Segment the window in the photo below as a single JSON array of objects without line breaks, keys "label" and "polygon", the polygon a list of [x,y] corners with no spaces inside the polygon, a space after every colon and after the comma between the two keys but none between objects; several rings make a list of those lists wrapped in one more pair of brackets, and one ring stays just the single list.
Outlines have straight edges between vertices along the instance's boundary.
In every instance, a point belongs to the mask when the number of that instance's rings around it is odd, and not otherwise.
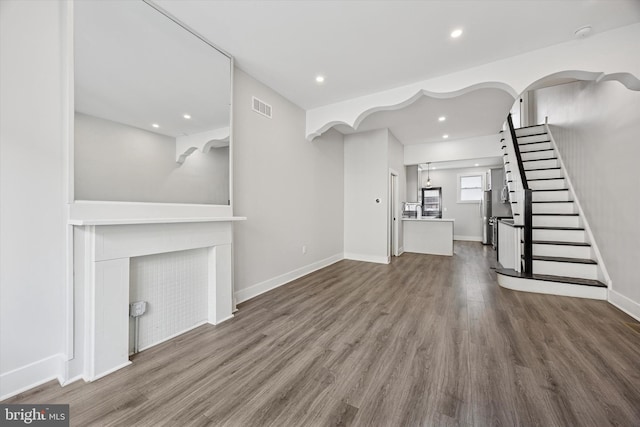
[{"label": "window", "polygon": [[483,196],[483,176],[480,174],[475,174],[471,175],[458,175],[458,203],[476,203],[481,201]]}]

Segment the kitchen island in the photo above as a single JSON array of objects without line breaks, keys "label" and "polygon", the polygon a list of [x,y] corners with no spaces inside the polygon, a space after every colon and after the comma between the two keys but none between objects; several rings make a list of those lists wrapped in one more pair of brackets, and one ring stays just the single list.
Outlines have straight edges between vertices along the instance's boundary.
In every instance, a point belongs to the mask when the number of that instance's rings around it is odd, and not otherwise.
[{"label": "kitchen island", "polygon": [[422,217],[420,218],[402,218],[403,222],[404,253],[405,252],[453,256],[453,251],[454,219],[445,219]]}]

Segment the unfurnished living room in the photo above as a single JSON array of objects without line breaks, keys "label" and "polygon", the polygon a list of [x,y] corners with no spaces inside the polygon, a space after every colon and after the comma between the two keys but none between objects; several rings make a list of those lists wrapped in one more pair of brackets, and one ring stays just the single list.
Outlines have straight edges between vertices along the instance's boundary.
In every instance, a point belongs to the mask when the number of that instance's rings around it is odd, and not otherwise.
[{"label": "unfurnished living room", "polygon": [[0,425],[153,426],[640,426],[640,229],[637,225],[640,208],[640,1],[634,0],[299,0],[0,0]]}]

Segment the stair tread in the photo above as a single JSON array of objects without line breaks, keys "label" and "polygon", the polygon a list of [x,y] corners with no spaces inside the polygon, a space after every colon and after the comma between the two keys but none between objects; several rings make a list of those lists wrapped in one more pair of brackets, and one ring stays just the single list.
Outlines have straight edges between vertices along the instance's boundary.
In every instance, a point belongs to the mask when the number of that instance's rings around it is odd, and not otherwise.
[{"label": "stair tread", "polygon": [[517,138],[522,138],[534,136],[546,135],[547,133],[546,131],[544,132],[534,134],[524,135],[517,135],[516,134]]},{"label": "stair tread", "polygon": [[554,151],[553,147],[548,149],[544,149],[534,150],[524,151],[520,153],[522,154],[533,153],[547,151]]},{"label": "stair tread", "polygon": [[558,262],[573,263],[597,265],[597,262],[591,259],[579,258],[564,257],[550,256],[543,256],[535,255],[531,257],[533,260],[544,261],[551,261]]},{"label": "stair tread", "polygon": [[513,129],[516,131],[522,129],[526,129],[536,127],[540,127],[545,125],[543,124],[536,124],[538,125],[534,125],[526,126]]},{"label": "stair tread", "polygon": [[532,201],[532,203],[573,203],[573,201]]},{"label": "stair tread", "polygon": [[579,216],[579,213],[534,213],[531,215],[536,216]]},{"label": "stair tread", "polygon": [[543,178],[529,179],[526,181],[539,181],[556,180],[562,180],[566,179],[562,177],[558,178],[559,177],[555,177],[553,178]]},{"label": "stair tread", "polygon": [[537,192],[544,191],[567,191],[570,189],[566,188],[561,188],[557,189],[532,189],[531,191]]},{"label": "stair tread", "polygon": [[522,160],[523,163],[526,162],[546,161],[551,160],[557,160],[557,157],[551,157],[547,158],[534,159],[526,160]]},{"label": "stair tread", "polygon": [[545,168],[527,169],[526,168],[525,173],[528,172],[534,171],[547,170],[559,170],[562,168],[558,167],[548,167],[550,168]]},{"label": "stair tread", "polygon": [[560,230],[579,231],[584,231],[584,227],[564,227],[544,226],[533,226],[532,229],[547,230]]},{"label": "stair tread", "polygon": [[592,246],[588,243],[584,242],[575,242],[555,241],[533,240],[532,239],[532,244],[541,244],[552,245],[571,246],[575,246],[588,247]]},{"label": "stair tread", "polygon": [[[544,144],[552,141],[549,139],[545,141],[527,142],[518,142],[518,145],[523,145],[540,144]],[[524,138],[524,136],[520,136],[519,138]],[[529,136],[534,136],[532,135],[526,135]]]},{"label": "stair tread", "polygon": [[511,269],[505,269],[501,268],[496,270],[496,273],[518,278],[539,280],[578,285],[607,288],[606,284],[598,280],[578,278],[563,276],[559,276],[539,274],[533,274],[529,275],[517,272]]}]

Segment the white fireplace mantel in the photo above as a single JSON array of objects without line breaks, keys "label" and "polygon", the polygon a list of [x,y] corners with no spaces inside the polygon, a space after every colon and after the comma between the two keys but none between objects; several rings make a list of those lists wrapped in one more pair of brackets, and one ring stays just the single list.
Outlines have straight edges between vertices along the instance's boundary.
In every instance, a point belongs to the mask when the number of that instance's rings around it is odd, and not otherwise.
[{"label": "white fireplace mantel", "polygon": [[103,218],[92,216],[69,218],[69,224],[73,226],[74,272],[74,304],[73,334],[74,356],[68,363],[67,369],[68,377],[81,377],[87,381],[95,380],[129,364],[129,275],[130,258],[140,256],[202,248],[208,248],[208,322],[215,325],[233,317],[233,279],[232,222],[247,219],[243,217],[223,216],[142,217],[138,215]]}]

